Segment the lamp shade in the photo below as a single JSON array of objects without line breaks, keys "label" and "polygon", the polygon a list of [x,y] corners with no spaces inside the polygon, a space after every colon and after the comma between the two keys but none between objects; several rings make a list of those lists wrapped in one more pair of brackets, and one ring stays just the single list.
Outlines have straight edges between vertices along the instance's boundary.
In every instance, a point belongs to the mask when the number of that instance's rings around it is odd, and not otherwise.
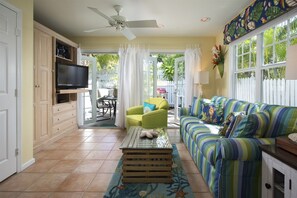
[{"label": "lamp shade", "polygon": [[294,46],[289,46],[287,50],[287,54],[286,71],[286,80],[297,80],[297,45],[292,45]]},{"label": "lamp shade", "polygon": [[195,72],[194,83],[197,84],[208,84],[209,82],[209,72],[207,71],[200,71],[196,73]]}]

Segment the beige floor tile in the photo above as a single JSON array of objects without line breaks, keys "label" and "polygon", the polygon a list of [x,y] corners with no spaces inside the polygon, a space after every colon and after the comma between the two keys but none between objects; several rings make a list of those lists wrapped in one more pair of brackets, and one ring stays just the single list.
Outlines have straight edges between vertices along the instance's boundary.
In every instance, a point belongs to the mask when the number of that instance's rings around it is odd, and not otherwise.
[{"label": "beige floor tile", "polygon": [[121,143],[120,142],[116,142],[118,143],[115,143],[112,149],[113,150],[118,150],[122,151],[120,148]]},{"label": "beige floor tile", "polygon": [[36,161],[40,160],[41,159],[45,156],[47,155],[47,151],[43,150],[44,151],[39,151],[38,153],[34,154],[34,157]]},{"label": "beige floor tile", "polygon": [[83,160],[77,167],[74,171],[76,173],[97,173],[97,172],[102,165],[104,161],[102,160]]},{"label": "beige floor tile", "polygon": [[58,160],[54,160],[40,159],[40,160],[36,162],[32,165],[25,169],[23,172],[38,172],[42,173],[47,172],[60,161]]},{"label": "beige floor tile", "polygon": [[101,137],[103,136],[91,136],[87,138],[84,142],[95,143],[100,143],[104,137],[105,136]]},{"label": "beige floor tile", "polygon": [[188,151],[186,150],[180,150],[182,151],[178,151],[180,156],[180,159],[183,160],[192,160],[192,159]]},{"label": "beige floor tile", "polygon": [[89,143],[83,142],[85,143],[81,143],[76,149],[77,150],[91,150],[95,147],[97,143]]},{"label": "beige floor tile", "polygon": [[91,152],[87,155],[86,159],[104,159],[102,160],[106,159],[110,152],[111,151],[89,151]]},{"label": "beige floor tile", "polygon": [[187,177],[191,187],[192,191],[192,192],[196,193],[200,192],[198,193],[205,192],[209,192],[209,190],[202,177],[200,174],[187,174]]},{"label": "beige floor tile", "polygon": [[70,175],[69,175],[60,186],[58,189],[58,191],[69,191],[80,192],[85,191],[94,178],[96,174],[82,174],[74,173]]},{"label": "beige floor tile", "polygon": [[110,160],[117,160],[121,159],[122,155],[122,151],[116,150],[118,151],[111,151],[108,156],[107,159]]},{"label": "beige floor tile", "polygon": [[83,196],[83,198],[100,198],[104,197],[104,193],[96,192],[85,192]]},{"label": "beige floor tile", "polygon": [[51,198],[82,198],[83,194],[83,192],[57,192],[53,193],[50,197]]},{"label": "beige floor tile", "polygon": [[36,181],[39,178],[44,174],[38,173],[20,173],[15,175],[14,175],[9,178],[1,183],[0,186],[0,190],[1,192],[6,191],[23,191]]},{"label": "beige floor tile", "polygon": [[49,192],[25,192],[21,194],[20,195],[18,198],[49,198],[50,194]]},{"label": "beige floor tile", "polygon": [[69,174],[65,173],[49,173],[51,174],[46,174],[41,177],[28,188],[25,190],[27,191],[44,192],[55,191],[59,186],[66,178]]},{"label": "beige floor tile", "polygon": [[180,162],[182,162],[182,165],[185,173],[199,173],[198,169],[194,162],[191,160],[185,160]]},{"label": "beige floor tile", "polygon": [[113,143],[117,142],[120,137],[119,138],[115,137],[103,137],[101,141],[102,142],[109,143]]},{"label": "beige floor tile", "polygon": [[81,161],[82,160],[62,160],[60,161],[48,171],[51,173],[69,173],[73,172],[76,167],[77,169],[77,167]]},{"label": "beige floor tile", "polygon": [[69,142],[74,143],[78,143],[83,142],[88,138],[84,136],[66,136],[61,139],[56,142],[66,143]]},{"label": "beige floor tile", "polygon": [[61,150],[72,150],[76,148],[80,145],[80,142],[65,142],[67,143],[62,143],[60,147]]},{"label": "beige floor tile", "polygon": [[100,168],[98,172],[99,173],[114,173],[118,164],[119,161],[117,160],[105,160],[101,167]]},{"label": "beige floor tile", "polygon": [[55,150],[60,149],[60,145],[61,147],[62,143],[55,142],[51,144],[50,144],[43,149],[46,150]]},{"label": "beige floor tile", "polygon": [[186,146],[182,143],[178,143],[177,145],[176,143],[176,147],[178,151],[182,151],[187,150]]},{"label": "beige floor tile", "polygon": [[82,159],[86,158],[86,156],[91,152],[89,151],[85,151],[75,150],[77,151],[73,151],[63,158],[66,159]]},{"label": "beige floor tile", "polygon": [[116,143],[95,143],[95,147],[94,145],[93,150],[103,150],[108,151],[112,150],[115,144]]},{"label": "beige floor tile", "polygon": [[210,194],[212,193],[194,193],[195,198],[212,198],[214,197]]},{"label": "beige floor tile", "polygon": [[70,153],[72,152],[68,150],[53,150],[51,151],[47,151],[47,155],[44,156],[43,159],[55,159],[59,160],[62,159]]},{"label": "beige floor tile", "polygon": [[98,173],[92,182],[89,186],[87,190],[88,191],[94,191],[105,192],[107,189],[113,174],[103,173]]},{"label": "beige floor tile", "polygon": [[3,198],[16,198],[22,193],[18,192],[0,192],[0,197]]}]

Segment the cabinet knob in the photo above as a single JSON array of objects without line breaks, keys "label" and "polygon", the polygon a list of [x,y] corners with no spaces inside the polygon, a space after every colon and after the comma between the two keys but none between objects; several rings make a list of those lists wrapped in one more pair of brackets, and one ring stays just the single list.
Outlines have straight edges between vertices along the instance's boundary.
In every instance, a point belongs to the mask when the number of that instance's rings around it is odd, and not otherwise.
[{"label": "cabinet knob", "polygon": [[271,185],[269,183],[265,183],[265,187],[268,189],[271,189]]}]

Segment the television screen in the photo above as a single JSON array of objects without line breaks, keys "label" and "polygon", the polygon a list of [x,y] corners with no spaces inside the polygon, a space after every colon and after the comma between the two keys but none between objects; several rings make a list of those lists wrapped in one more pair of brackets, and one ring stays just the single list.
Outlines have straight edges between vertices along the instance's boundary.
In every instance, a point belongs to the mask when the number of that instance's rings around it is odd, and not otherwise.
[{"label": "television screen", "polygon": [[88,87],[88,67],[79,65],[71,64],[67,64],[57,63],[56,68],[56,88],[59,89],[69,89],[84,88]]}]

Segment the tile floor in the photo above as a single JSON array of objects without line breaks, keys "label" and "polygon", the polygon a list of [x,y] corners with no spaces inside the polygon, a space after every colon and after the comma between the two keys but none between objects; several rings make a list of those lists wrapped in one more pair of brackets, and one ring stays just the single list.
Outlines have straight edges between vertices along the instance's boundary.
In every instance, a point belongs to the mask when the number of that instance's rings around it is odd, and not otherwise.
[{"label": "tile floor", "polygon": [[[20,173],[14,175],[0,183],[0,198],[7,198],[76,198],[103,197],[115,169],[122,154],[119,146],[127,132],[119,129],[104,129],[80,129],[51,144],[45,149],[39,152],[34,155],[37,162]],[[188,177],[192,190],[197,198],[211,198],[209,191],[183,143],[180,142],[179,133],[178,129],[168,129],[169,136],[172,143],[176,143],[182,162],[185,171]]]}]

